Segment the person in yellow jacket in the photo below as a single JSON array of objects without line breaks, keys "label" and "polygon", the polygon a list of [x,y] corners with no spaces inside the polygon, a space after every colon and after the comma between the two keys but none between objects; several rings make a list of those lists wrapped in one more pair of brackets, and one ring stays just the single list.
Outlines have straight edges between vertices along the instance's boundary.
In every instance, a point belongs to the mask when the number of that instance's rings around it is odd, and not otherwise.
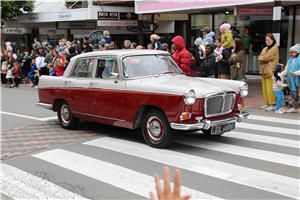
[{"label": "person in yellow jacket", "polygon": [[272,79],[276,65],[279,63],[279,50],[277,46],[276,45],[276,40],[273,34],[269,32],[266,36],[266,45],[267,45],[262,51],[258,59],[258,60],[260,64],[260,73],[262,76],[262,87],[264,99],[266,103],[267,104],[261,107],[262,109],[266,109],[266,111],[275,111],[276,99],[276,97],[272,87],[273,80]]},{"label": "person in yellow jacket", "polygon": [[233,37],[231,33],[230,27],[231,27],[229,23],[225,23],[221,25],[220,30],[222,34],[221,35],[221,41],[222,45],[219,51],[220,55],[222,55],[223,50],[227,48],[233,48]]}]

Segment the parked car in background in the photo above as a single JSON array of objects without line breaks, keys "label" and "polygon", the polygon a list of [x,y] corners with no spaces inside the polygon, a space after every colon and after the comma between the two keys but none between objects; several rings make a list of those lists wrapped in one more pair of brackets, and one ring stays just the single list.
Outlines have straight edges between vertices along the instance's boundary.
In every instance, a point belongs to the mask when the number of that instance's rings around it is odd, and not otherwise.
[{"label": "parked car in background", "polygon": [[150,50],[113,50],[93,52],[79,55],[72,58],[63,76],[59,77],[41,76],[38,89],[39,99],[37,105],[57,112],[59,122],[63,128],[74,129],[81,119],[131,129],[141,129],[144,139],[150,146],[158,148],[165,148],[171,145],[177,130],[199,130],[208,135],[220,135],[235,128],[235,123],[239,122],[248,117],[248,113],[242,111],[244,106],[243,99],[248,93],[248,85],[244,82],[216,79],[188,77],[182,72],[167,52]]}]

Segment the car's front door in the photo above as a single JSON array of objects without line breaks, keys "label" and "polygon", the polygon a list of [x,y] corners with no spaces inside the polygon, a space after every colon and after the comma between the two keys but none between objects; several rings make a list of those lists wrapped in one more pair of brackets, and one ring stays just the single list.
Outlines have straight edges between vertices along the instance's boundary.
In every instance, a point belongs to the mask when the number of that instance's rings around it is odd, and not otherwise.
[{"label": "car's front door", "polygon": [[124,104],[125,86],[125,82],[121,81],[121,80],[111,76],[111,72],[115,73],[119,72],[117,61],[117,59],[113,57],[102,57],[97,59],[97,63],[95,72],[95,76],[90,84],[89,97],[89,114],[93,117],[93,121],[118,126],[124,127],[125,122],[124,119]]},{"label": "car's front door", "polygon": [[66,79],[65,84],[70,86],[66,92],[68,96],[67,99],[71,109],[75,116],[79,116],[79,118],[88,120],[89,109],[88,108],[89,103],[88,101],[89,91],[89,87],[92,80],[92,78],[95,62],[95,58],[85,58],[77,61],[73,69],[72,70],[70,77]]}]

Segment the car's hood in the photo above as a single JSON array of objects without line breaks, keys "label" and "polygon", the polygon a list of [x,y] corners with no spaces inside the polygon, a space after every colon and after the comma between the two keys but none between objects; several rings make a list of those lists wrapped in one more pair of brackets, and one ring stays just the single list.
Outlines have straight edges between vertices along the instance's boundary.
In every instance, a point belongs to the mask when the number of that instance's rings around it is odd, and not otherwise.
[{"label": "car's hood", "polygon": [[229,91],[235,91],[231,88],[226,86],[219,83],[212,83],[210,79],[206,78],[200,78],[190,77],[178,75],[174,76],[170,75],[160,75],[162,76],[144,78],[131,80],[126,81],[126,90],[129,91],[150,92],[153,93],[160,93],[176,95],[183,95],[185,91],[189,88],[193,89],[196,93],[197,98],[204,98],[206,95],[218,92]]}]

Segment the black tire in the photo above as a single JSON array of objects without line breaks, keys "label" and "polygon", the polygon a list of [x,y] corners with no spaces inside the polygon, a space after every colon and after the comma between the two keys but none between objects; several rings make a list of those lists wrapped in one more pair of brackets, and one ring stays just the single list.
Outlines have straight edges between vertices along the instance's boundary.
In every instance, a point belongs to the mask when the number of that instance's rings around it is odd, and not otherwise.
[{"label": "black tire", "polygon": [[65,101],[60,101],[58,104],[57,115],[60,123],[63,128],[68,129],[73,129],[78,125],[79,121],[80,120],[73,115],[71,110],[67,102]]},{"label": "black tire", "polygon": [[223,133],[216,135],[212,135],[211,132],[211,128],[207,129],[209,130],[202,129],[201,131],[206,135],[213,136],[222,136],[220,135],[225,134]]},{"label": "black tire", "polygon": [[143,116],[142,125],[142,133],[146,143],[152,147],[159,148],[166,148],[170,146],[173,142],[176,132],[176,131],[171,128],[169,123],[164,113],[158,110],[152,109],[154,110],[150,110]]}]

